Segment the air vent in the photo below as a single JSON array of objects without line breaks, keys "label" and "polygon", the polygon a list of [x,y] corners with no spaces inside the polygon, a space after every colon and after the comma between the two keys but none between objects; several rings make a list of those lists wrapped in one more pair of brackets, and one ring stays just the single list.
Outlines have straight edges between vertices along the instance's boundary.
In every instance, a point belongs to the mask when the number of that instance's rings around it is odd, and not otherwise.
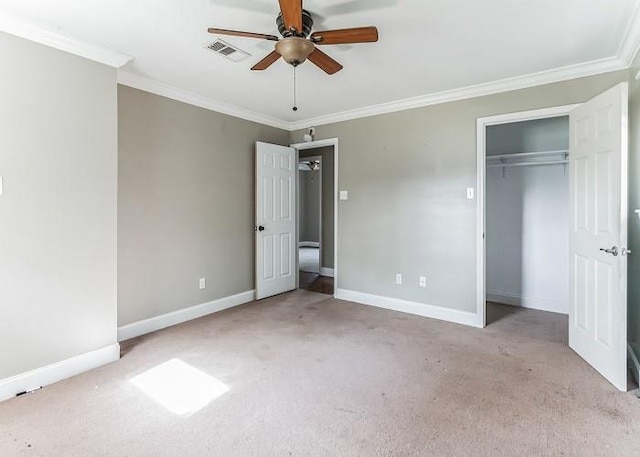
[{"label": "air vent", "polygon": [[220,39],[218,39],[213,42],[206,44],[204,47],[232,61],[239,62],[246,59],[252,55]]}]

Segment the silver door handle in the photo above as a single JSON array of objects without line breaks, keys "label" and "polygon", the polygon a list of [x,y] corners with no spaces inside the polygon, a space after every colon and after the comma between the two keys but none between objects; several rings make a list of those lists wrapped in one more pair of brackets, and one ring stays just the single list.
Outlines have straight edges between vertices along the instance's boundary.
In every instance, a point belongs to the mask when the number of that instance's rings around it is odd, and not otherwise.
[{"label": "silver door handle", "polygon": [[605,252],[614,256],[618,256],[619,252],[617,246],[613,246],[613,247],[608,249],[602,248],[599,250]]}]

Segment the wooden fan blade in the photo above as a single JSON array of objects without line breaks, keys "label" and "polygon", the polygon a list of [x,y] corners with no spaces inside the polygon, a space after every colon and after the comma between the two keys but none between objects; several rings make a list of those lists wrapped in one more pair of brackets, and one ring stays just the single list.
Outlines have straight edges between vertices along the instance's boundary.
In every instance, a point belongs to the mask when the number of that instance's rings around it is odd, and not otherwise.
[{"label": "wooden fan blade", "polygon": [[316,48],[308,57],[308,61],[309,60],[328,74],[331,75],[341,70],[343,66],[323,52]]},{"label": "wooden fan blade", "polygon": [[214,34],[226,35],[244,37],[262,39],[273,41],[279,41],[279,38],[277,36],[264,34],[255,33],[239,31],[223,29],[215,28],[209,28],[208,31],[209,33]]},{"label": "wooden fan blade", "polygon": [[302,0],[279,0],[280,7],[285,25],[288,30],[294,27],[297,32],[302,32],[303,28],[302,19]]},{"label": "wooden fan blade", "polygon": [[265,70],[275,62],[281,57],[280,54],[275,51],[273,51],[263,59],[251,68],[251,70]]},{"label": "wooden fan blade", "polygon": [[315,32],[309,37],[315,44],[322,45],[347,44],[371,42],[375,42],[378,41],[378,31],[376,27],[371,26],[369,27],[365,27],[345,29]]}]

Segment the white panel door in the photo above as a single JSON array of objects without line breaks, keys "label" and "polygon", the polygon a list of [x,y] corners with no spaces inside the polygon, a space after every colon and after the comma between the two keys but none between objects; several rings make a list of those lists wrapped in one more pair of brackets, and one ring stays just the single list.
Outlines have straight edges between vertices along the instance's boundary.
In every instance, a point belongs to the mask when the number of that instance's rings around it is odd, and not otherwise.
[{"label": "white panel door", "polygon": [[256,287],[256,298],[260,299],[296,289],[296,242],[295,231],[296,225],[295,200],[297,164],[295,162],[295,150],[289,147],[257,142],[256,147]]},{"label": "white panel door", "polygon": [[577,108],[570,115],[570,192],[571,206],[570,249],[570,279],[569,346],[620,390],[627,391],[626,353],[627,305],[626,291],[627,281],[627,146],[628,84],[621,83]]}]

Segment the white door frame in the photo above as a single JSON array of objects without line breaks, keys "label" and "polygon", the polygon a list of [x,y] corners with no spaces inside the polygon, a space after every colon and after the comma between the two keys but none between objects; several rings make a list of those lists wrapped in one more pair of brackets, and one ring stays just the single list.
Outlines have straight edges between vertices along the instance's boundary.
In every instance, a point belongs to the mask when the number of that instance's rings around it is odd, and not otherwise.
[{"label": "white door frame", "polygon": [[[301,143],[290,144],[290,147],[295,148],[296,163],[299,163],[299,150],[314,149],[330,146],[333,146],[334,164],[334,251],[334,289],[333,294],[336,295],[338,284],[338,239],[338,206],[339,188],[338,184],[339,144],[338,138],[327,139]],[[297,283],[299,287],[299,265],[296,265]],[[297,205],[296,206],[296,217],[298,216]],[[298,242],[296,229],[296,246]]]},{"label": "white door frame", "polygon": [[[319,212],[318,216],[319,224],[318,228],[319,232],[318,238],[319,260],[318,271],[321,275],[322,269],[322,264],[323,242],[322,234],[323,222],[323,212],[322,207],[323,201],[322,197],[323,187],[322,183],[323,175],[323,169],[322,156],[313,156],[301,158],[299,156],[299,151],[296,149],[296,155],[298,163],[306,161],[317,161],[320,163],[319,174]],[[299,184],[300,170],[298,170],[297,181],[297,192],[296,196],[297,200],[297,207],[298,213],[296,218],[297,232],[299,236],[301,206],[300,197],[300,186]],[[299,265],[299,251],[300,246],[298,246],[298,259],[296,265]]]},{"label": "white door frame", "polygon": [[477,261],[476,267],[477,273],[477,307],[478,327],[482,328],[486,327],[486,242],[485,238],[486,226],[485,202],[486,196],[485,180],[486,166],[486,130],[488,126],[524,121],[566,116],[580,104],[573,104],[541,109],[511,113],[479,118],[477,120],[477,208],[476,253]]}]

